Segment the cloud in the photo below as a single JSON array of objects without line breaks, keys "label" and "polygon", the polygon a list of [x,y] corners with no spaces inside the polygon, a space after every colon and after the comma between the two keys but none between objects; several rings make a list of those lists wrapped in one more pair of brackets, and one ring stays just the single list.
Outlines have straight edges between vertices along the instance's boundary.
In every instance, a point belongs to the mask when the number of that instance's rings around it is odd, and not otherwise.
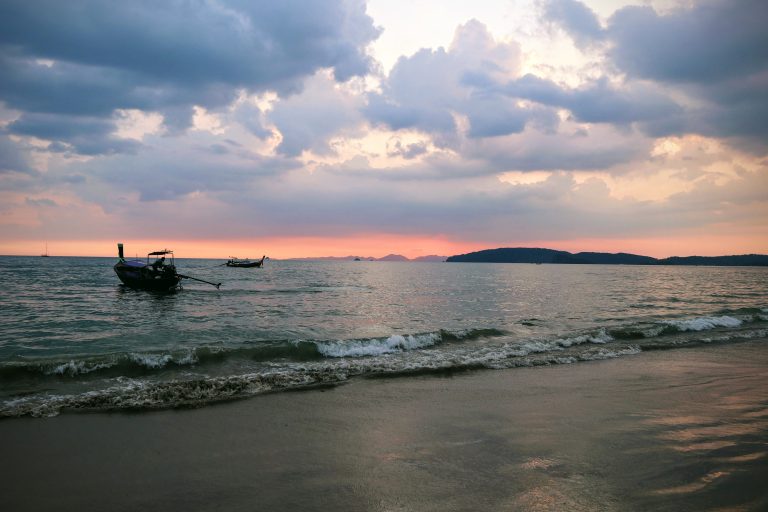
[{"label": "cloud", "polygon": [[190,126],[193,105],[213,109],[232,102],[242,88],[251,92],[274,91],[287,95],[300,90],[303,79],[322,69],[330,69],[339,81],[366,74],[373,65],[365,49],[380,33],[366,13],[362,0],[258,1],[176,2],[159,4],[155,2],[107,3],[91,0],[74,3],[49,0],[10,0],[0,3],[0,98],[9,108],[36,113],[109,118],[116,108],[162,112],[167,127],[177,133]]},{"label": "cloud", "polygon": [[383,83],[381,93],[370,94],[365,114],[371,122],[383,125],[393,130],[413,129],[434,135],[437,145],[453,145],[458,128],[455,115],[464,116],[470,120],[470,137],[487,137],[521,132],[529,120],[540,113],[519,107],[502,95],[487,91],[482,94],[473,94],[471,83],[473,77],[488,76],[498,79],[517,75],[520,63],[520,48],[515,42],[496,42],[482,23],[473,20],[457,28],[451,47],[447,50],[440,48],[436,50],[423,49],[408,57],[401,57]]},{"label": "cloud", "polygon": [[[249,161],[238,157],[225,158],[226,154],[207,148],[199,150],[185,151],[183,160],[178,158],[178,153],[171,151],[154,152],[150,155],[140,155],[132,157],[116,157],[108,163],[100,162],[95,165],[81,165],[79,168],[114,191],[110,195],[115,193],[128,194],[137,193],[139,201],[145,202],[158,201],[172,201],[194,193],[200,193],[214,195],[227,191],[248,189],[256,184],[292,167],[296,164],[278,159],[262,158],[254,155]],[[97,194],[86,198],[99,204],[106,205],[110,199]]]},{"label": "cloud", "polygon": [[[747,172],[722,184],[706,180],[667,200],[650,201],[615,197],[601,178],[579,180],[571,173],[553,173],[543,181],[531,184],[504,184],[491,177],[469,178],[457,182],[435,181],[424,182],[422,186],[378,178],[376,174],[363,172],[365,163],[357,160],[346,172],[338,173],[331,167],[320,168],[314,173],[292,172],[260,189],[226,192],[226,203],[248,217],[260,219],[260,226],[255,229],[260,236],[311,236],[321,233],[328,236],[348,236],[373,232],[412,235],[442,233],[457,239],[500,244],[507,240],[576,239],[586,237],[626,237],[670,235],[692,229],[716,229],[721,232],[755,217],[755,211],[768,211],[768,200],[758,192],[766,186],[764,172]],[[727,207],[733,202],[739,207]]]},{"label": "cloud", "polygon": [[429,144],[424,141],[417,142],[408,144],[404,144],[399,138],[393,137],[387,143],[387,155],[390,156],[395,157],[399,156],[407,160],[413,159],[427,153],[429,149]]},{"label": "cloud", "polygon": [[528,74],[504,86],[504,92],[513,97],[534,101],[546,105],[569,109],[579,122],[594,123],[628,124],[634,122],[649,121],[671,117],[680,114],[683,110],[676,102],[653,87],[642,83],[629,83],[619,87],[611,86],[605,77],[587,83],[580,87],[573,89],[557,85],[551,81]]},{"label": "cloud", "polygon": [[247,101],[237,106],[233,114],[233,120],[237,122],[247,129],[252,134],[261,139],[266,139],[274,133],[267,127],[266,117],[265,113],[256,105],[251,102]]},{"label": "cloud", "polygon": [[594,11],[582,3],[576,0],[551,0],[543,4],[543,15],[549,21],[559,25],[571,36],[579,47],[585,47],[603,39],[604,31]]},{"label": "cloud", "polygon": [[567,171],[594,170],[608,171],[621,164],[645,158],[650,153],[651,143],[648,139],[633,132],[624,132],[609,126],[594,125],[587,128],[571,123],[565,123],[558,132],[546,132],[530,130],[522,134],[499,138],[479,140],[463,148],[463,156],[468,159],[483,159],[486,163],[486,167],[496,173],[508,171],[550,171],[563,170]]},{"label": "cloud", "polygon": [[116,138],[108,135],[116,129],[114,121],[101,118],[64,116],[59,114],[26,113],[8,125],[8,130],[15,135],[26,135],[56,142],[48,146],[49,151],[64,152],[71,151],[84,155],[95,155],[128,152],[133,152],[140,146],[136,141]]},{"label": "cloud", "polygon": [[545,4],[544,13],[547,20],[562,26],[580,48],[593,43],[602,43],[608,63],[622,75],[620,88],[606,88],[604,78],[577,90],[569,91],[540,79],[525,78],[509,86],[509,90],[543,103],[568,108],[578,119],[588,122],[639,122],[644,133],[656,137],[692,133],[730,139],[734,146],[765,154],[768,150],[760,141],[768,135],[768,36],[763,23],[768,16],[768,4],[759,0],[741,0],[737,2],[722,0],[697,1],[661,14],[649,6],[631,6],[620,9],[609,18],[605,29],[600,28],[596,15],[585,5],[575,0],[551,0]]},{"label": "cloud", "polygon": [[25,154],[20,151],[17,145],[4,133],[0,132],[0,174],[12,173],[13,172],[17,173],[34,174],[35,172],[29,165]]},{"label": "cloud", "polygon": [[695,2],[690,8],[681,8],[661,16],[650,7],[626,7],[615,13],[608,22],[608,37],[614,45],[608,54],[620,68],[631,76],[665,82],[686,83],[700,83],[725,80],[766,70],[768,63],[768,33],[765,29],[765,21],[768,17],[768,4],[761,0],[712,0]]},{"label": "cloud", "polygon": [[348,135],[356,132],[363,119],[359,112],[363,104],[361,96],[337,87],[323,72],[306,81],[302,92],[278,102],[266,116],[278,129],[283,138],[276,150],[281,154],[292,157],[299,156],[304,150],[311,150],[318,154],[326,154],[331,151],[328,145],[330,138],[344,133]]}]

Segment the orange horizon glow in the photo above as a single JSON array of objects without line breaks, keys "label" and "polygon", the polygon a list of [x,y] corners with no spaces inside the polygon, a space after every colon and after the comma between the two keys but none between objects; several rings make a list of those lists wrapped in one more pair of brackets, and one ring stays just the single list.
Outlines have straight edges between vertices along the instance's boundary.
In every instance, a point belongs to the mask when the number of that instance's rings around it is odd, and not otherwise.
[{"label": "orange horizon glow", "polygon": [[[166,248],[174,250],[176,257],[222,259],[234,256],[242,258],[259,258],[263,255],[276,259],[309,258],[358,256],[380,258],[389,254],[399,254],[411,259],[422,256],[433,255],[448,256],[501,247],[536,247],[567,251],[573,253],[582,252],[629,253],[662,258],[673,256],[719,256],[741,254],[768,254],[768,238],[746,238],[735,235],[716,235],[708,237],[685,236],[681,237],[630,239],[592,239],[521,241],[501,243],[454,240],[444,236],[403,236],[384,234],[372,234],[367,236],[347,237],[320,237],[266,238],[255,240],[159,240],[145,239],[48,241],[48,253],[52,256],[117,256],[117,242],[123,242],[126,256],[144,257],[149,252]],[[0,241],[0,255],[38,256],[45,251],[45,241]]]}]

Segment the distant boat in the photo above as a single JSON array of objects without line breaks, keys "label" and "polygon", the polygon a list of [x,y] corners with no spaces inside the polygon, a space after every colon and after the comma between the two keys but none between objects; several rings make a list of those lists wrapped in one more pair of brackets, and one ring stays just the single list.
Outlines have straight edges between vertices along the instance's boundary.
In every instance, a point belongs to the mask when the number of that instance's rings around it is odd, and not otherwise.
[{"label": "distant boat", "polygon": [[45,249],[45,253],[40,255],[42,257],[49,257],[47,244],[46,242]]},{"label": "distant boat", "polygon": [[239,259],[235,257],[230,257],[230,259],[226,262],[226,266],[230,267],[249,268],[255,267],[259,268],[263,266],[266,256],[262,256],[261,260],[255,261],[251,261],[248,259]]},{"label": "distant boat", "polygon": [[[220,283],[213,283],[185,275],[177,274],[173,251],[165,249],[148,253],[146,263],[139,260],[124,260],[123,244],[118,242],[118,250],[119,260],[113,268],[121,282],[127,286],[134,289],[157,291],[171,291],[179,288],[180,279],[190,279],[210,284],[219,288]],[[166,256],[170,256],[170,260],[166,262]],[[156,260],[150,264],[150,259]]]}]

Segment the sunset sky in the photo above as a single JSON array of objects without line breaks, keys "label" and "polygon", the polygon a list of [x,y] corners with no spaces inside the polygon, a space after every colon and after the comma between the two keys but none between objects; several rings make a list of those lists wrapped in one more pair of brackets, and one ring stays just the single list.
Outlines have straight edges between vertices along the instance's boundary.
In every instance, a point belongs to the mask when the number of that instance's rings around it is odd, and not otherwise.
[{"label": "sunset sky", "polygon": [[768,3],[764,0],[522,0],[518,1],[334,0],[204,0],[179,2],[78,0],[3,0],[0,4],[0,254],[39,254],[46,246],[53,255],[113,255],[119,240],[131,255],[168,246],[184,257],[270,256],[276,258],[319,256],[449,255],[486,248],[527,246],[579,251],[631,252],[654,256],[768,253]]}]

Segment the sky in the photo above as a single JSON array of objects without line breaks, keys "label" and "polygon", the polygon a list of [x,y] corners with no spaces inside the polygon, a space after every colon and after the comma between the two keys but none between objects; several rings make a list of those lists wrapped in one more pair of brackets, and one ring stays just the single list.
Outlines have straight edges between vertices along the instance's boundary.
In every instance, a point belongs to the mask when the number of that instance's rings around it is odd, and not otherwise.
[{"label": "sky", "polygon": [[768,30],[768,3],[763,0],[444,0],[214,0],[109,2],[105,0],[3,0],[0,4],[0,254],[50,254],[111,256],[122,241],[129,255],[170,247],[181,257],[261,257],[448,255],[495,247],[542,247],[572,251],[629,252],[654,256],[768,253]]}]

